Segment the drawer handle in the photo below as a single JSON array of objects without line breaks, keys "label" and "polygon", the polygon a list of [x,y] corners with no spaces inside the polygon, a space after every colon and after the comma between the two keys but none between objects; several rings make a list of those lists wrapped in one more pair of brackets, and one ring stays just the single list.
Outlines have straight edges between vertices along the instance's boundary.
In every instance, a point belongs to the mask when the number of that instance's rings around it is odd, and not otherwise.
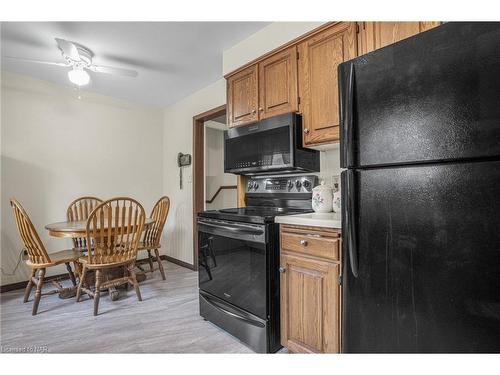
[{"label": "drawer handle", "polygon": [[309,243],[305,240],[300,240],[300,245],[305,246],[309,245],[307,244]]}]

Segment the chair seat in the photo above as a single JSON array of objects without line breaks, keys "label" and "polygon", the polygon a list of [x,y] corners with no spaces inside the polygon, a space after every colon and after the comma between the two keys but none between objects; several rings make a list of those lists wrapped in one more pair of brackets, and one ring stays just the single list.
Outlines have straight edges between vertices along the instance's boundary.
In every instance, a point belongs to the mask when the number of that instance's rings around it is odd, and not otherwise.
[{"label": "chair seat", "polygon": [[161,244],[145,243],[147,242],[141,241],[138,245],[138,251],[143,250],[148,250],[159,249],[161,248]]},{"label": "chair seat", "polygon": [[127,260],[117,261],[113,258],[111,256],[109,257],[104,256],[100,258],[101,262],[99,263],[89,263],[88,257],[86,256],[82,256],[77,260],[88,269],[98,269],[111,268],[128,264],[135,261],[135,257]]},{"label": "chair seat", "polygon": [[29,260],[26,261],[26,264],[31,267],[35,267],[38,268],[55,266],[60,264],[72,262],[76,261],[82,256],[82,252],[74,249],[70,249],[68,250],[64,250],[48,254],[51,261],[48,263],[41,264],[39,263],[33,263]]}]

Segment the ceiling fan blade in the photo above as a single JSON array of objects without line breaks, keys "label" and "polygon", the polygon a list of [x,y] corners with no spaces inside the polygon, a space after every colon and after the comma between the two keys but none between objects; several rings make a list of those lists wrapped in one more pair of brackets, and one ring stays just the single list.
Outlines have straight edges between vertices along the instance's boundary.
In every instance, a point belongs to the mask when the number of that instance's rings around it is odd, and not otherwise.
[{"label": "ceiling fan blade", "polygon": [[138,72],[134,70],[105,66],[92,65],[90,68],[92,71],[102,73],[117,75],[127,76],[132,77],[136,77],[138,76]]},{"label": "ceiling fan blade", "polygon": [[64,54],[72,59],[72,60],[79,61],[81,60],[81,58],[77,48],[72,42],[63,39],[57,38],[55,38],[56,41],[59,47]]},{"label": "ceiling fan blade", "polygon": [[3,56],[3,58],[14,60],[22,62],[27,62],[41,64],[59,66],[66,67],[70,66],[68,64],[60,62],[53,62],[38,60],[32,59],[22,58],[7,56]]}]

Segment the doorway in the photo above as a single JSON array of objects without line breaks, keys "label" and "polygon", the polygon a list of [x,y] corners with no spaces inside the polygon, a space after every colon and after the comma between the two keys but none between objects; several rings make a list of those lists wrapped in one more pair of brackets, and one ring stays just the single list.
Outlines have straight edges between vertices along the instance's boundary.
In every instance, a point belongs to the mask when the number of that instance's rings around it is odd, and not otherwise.
[{"label": "doorway", "polygon": [[224,207],[244,207],[244,179],[239,176],[224,173],[223,160],[223,131],[227,128],[226,115],[226,104],[218,107],[193,117],[193,262],[193,269],[198,270],[198,246],[197,221],[197,214],[206,209],[218,209]]},{"label": "doorway", "polygon": [[212,120],[205,121],[205,132],[204,136],[205,142],[205,210],[216,210],[226,208],[237,207],[237,175],[226,173],[224,171],[224,131],[229,130],[226,121],[226,116],[223,115]]}]

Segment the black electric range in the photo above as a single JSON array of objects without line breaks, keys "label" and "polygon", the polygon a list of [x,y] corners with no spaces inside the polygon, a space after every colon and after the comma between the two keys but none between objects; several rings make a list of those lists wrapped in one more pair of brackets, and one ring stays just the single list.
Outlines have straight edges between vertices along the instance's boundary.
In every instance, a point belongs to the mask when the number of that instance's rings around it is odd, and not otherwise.
[{"label": "black electric range", "polygon": [[260,177],[250,180],[246,189],[245,208],[235,208],[207,211],[199,213],[197,226],[198,232],[198,248],[200,307],[200,315],[238,338],[257,352],[266,353],[274,352],[280,349],[279,290],[279,235],[278,224],[273,223],[276,216],[311,212],[312,189],[317,183],[317,176]]}]

